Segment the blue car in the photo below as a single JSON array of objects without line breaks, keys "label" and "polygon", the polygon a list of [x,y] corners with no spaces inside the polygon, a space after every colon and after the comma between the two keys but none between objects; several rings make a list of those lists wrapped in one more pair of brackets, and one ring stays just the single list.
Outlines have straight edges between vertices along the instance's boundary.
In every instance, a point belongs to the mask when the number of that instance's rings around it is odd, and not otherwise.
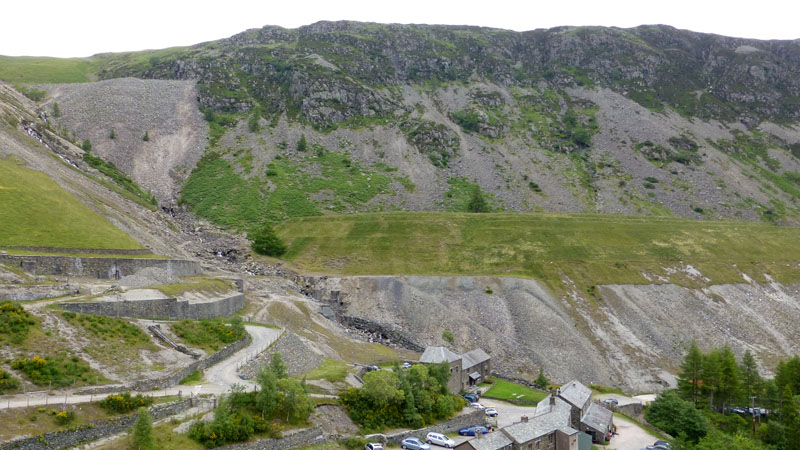
[{"label": "blue car", "polygon": [[459,430],[459,435],[466,436],[475,436],[478,434],[487,434],[489,430],[485,427],[481,426],[472,426],[474,427],[464,428]]}]

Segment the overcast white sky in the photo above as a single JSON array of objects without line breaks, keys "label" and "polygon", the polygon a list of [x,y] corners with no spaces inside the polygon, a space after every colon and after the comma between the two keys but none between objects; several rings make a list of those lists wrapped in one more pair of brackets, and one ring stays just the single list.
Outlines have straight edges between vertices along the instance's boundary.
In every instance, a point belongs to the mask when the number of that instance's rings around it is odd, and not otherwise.
[{"label": "overcast white sky", "polygon": [[186,45],[227,37],[247,29],[271,25],[294,28],[321,20],[350,20],[389,23],[460,24],[486,26],[521,31],[565,25],[595,25],[631,27],[643,24],[667,24],[680,28],[731,36],[764,39],[800,39],[800,0],[721,1],[689,0],[543,0],[464,0],[460,1],[416,0],[265,0],[259,1],[237,0],[192,1],[150,0],[38,0],[34,1],[6,0],[0,9],[3,19],[0,23],[0,55],[20,55],[74,57],[106,52],[128,51]]}]

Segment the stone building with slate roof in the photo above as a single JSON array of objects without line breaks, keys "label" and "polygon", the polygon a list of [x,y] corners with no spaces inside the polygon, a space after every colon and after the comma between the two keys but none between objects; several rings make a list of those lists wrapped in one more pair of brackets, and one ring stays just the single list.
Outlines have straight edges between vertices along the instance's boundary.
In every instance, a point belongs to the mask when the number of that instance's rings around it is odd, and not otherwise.
[{"label": "stone building with slate roof", "polygon": [[419,362],[425,364],[434,364],[446,362],[450,365],[450,370],[451,376],[448,385],[449,389],[452,393],[457,394],[462,391],[467,391],[470,387],[478,384],[490,375],[491,369],[491,358],[486,352],[479,348],[460,355],[455,353],[444,347],[438,346],[431,346],[426,348],[423,354],[420,358]]}]

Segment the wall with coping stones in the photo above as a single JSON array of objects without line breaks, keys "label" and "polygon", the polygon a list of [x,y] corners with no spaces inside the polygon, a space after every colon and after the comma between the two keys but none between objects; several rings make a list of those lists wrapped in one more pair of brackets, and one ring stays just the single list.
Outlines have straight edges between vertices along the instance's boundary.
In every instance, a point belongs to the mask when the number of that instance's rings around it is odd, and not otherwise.
[{"label": "wall with coping stones", "polygon": [[[0,450],[14,449],[27,450],[50,448],[64,448],[99,439],[128,430],[132,427],[138,415],[134,415],[93,422],[89,424],[77,427],[71,431],[69,429],[56,431],[19,440],[0,444]],[[154,406],[148,409],[154,421],[179,413],[193,406],[197,399],[188,398],[176,402]]]},{"label": "wall with coping stones", "polygon": [[201,273],[200,265],[196,261],[136,258],[74,257],[39,255],[0,255],[0,263],[21,268],[26,272],[36,275],[53,275],[107,279],[115,279],[134,274],[142,269],[152,267],[164,270],[171,275],[180,276],[193,276]]},{"label": "wall with coping stones", "polygon": [[291,448],[316,444],[324,441],[323,433],[321,427],[314,427],[296,431],[292,433],[285,433],[283,437],[279,439],[266,439],[250,442],[219,447],[219,449],[223,450],[283,450]]},{"label": "wall with coping stones", "polygon": [[85,389],[76,393],[76,395],[101,394],[114,392],[137,391],[146,391],[168,387],[176,385],[182,380],[196,370],[203,370],[229,357],[233,354],[249,345],[252,339],[249,334],[244,338],[239,340],[224,347],[220,350],[207,358],[194,362],[172,374],[152,379],[138,381],[126,386],[122,387],[118,385]]},{"label": "wall with coping stones", "polygon": [[473,408],[468,408],[472,411],[459,415],[448,420],[428,427],[415,430],[407,431],[388,436],[380,435],[375,436],[380,440],[394,444],[399,444],[403,439],[413,436],[424,440],[425,436],[430,432],[435,432],[445,434],[459,431],[459,429],[475,425],[483,425],[485,422],[485,415],[484,411]]},{"label": "wall with coping stones", "polygon": [[115,317],[127,317],[173,319],[177,320],[190,319],[204,319],[222,317],[227,317],[244,308],[245,304],[245,298],[243,294],[238,294],[208,302],[197,302],[179,301],[175,298],[154,299],[127,301],[90,302],[68,303],[60,303],[64,309],[74,312]]}]

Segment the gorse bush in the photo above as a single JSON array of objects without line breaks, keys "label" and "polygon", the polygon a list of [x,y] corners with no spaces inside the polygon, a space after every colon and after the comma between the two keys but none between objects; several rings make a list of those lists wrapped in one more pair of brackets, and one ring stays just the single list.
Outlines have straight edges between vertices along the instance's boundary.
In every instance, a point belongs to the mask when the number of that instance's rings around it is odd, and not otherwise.
[{"label": "gorse bush", "polygon": [[146,407],[153,403],[153,399],[139,394],[132,396],[130,392],[123,392],[125,393],[109,395],[98,403],[100,406],[110,412],[117,413],[126,413],[142,407]]},{"label": "gorse bush", "polygon": [[63,410],[56,413],[54,417],[55,422],[59,425],[65,425],[71,423],[75,419],[76,415],[73,410]]},{"label": "gorse bush", "polygon": [[133,345],[137,344],[150,342],[150,338],[142,331],[137,327],[121,319],[114,318],[110,317],[76,313],[67,311],[61,313],[62,317],[72,324],[80,326],[96,336],[106,338],[123,339],[125,343]]},{"label": "gorse bush", "polygon": [[73,385],[80,381],[87,383],[91,380],[91,368],[75,356],[67,358],[63,355],[42,357],[37,355],[31,358],[20,358],[13,361],[12,368],[21,372],[32,382],[37,385],[42,386],[52,384],[53,387],[64,387]]},{"label": "gorse bush", "polygon": [[18,379],[14,377],[3,369],[0,369],[0,395],[2,395],[7,391],[13,390],[18,388],[20,384]]},{"label": "gorse bush", "polygon": [[30,328],[36,324],[34,317],[23,308],[20,303],[5,300],[0,302],[0,342],[6,339],[13,344],[21,344],[27,336]]}]

